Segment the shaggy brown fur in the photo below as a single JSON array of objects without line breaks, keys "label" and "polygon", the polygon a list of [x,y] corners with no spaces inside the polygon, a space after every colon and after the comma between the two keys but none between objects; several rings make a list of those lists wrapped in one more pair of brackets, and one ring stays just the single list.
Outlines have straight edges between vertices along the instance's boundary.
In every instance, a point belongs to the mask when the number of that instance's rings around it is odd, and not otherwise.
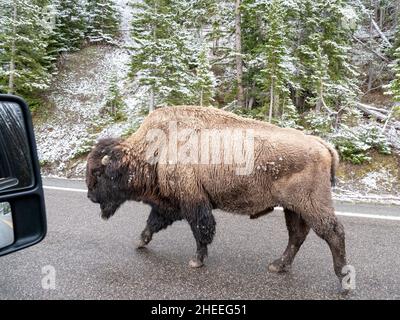
[{"label": "shaggy brown fur", "polygon": [[[285,210],[285,214],[289,235],[289,244],[282,257],[269,266],[270,271],[279,272],[287,269],[311,228],[329,244],[333,256],[335,271],[339,278],[343,277],[341,270],[346,263],[343,227],[334,214],[331,196],[331,185],[338,162],[338,154],[331,145],[319,138],[307,135],[298,130],[282,128],[263,122],[244,118],[218,109],[188,106],[160,108],[149,115],[135,134],[125,140],[108,139],[100,141],[88,157],[87,174],[88,196],[92,201],[100,203],[103,218],[108,218],[113,215],[120,205],[127,200],[142,201],[151,205],[152,209],[145,229],[142,234],[142,247],[150,241],[153,234],[180,219],[185,219],[189,222],[196,240],[198,249],[195,259],[191,260],[190,265],[196,267],[201,266],[215,232],[215,221],[212,215],[212,209],[218,208],[228,212],[246,215],[254,218],[271,212],[275,206],[282,206]],[[179,129],[188,128],[198,131],[202,129],[221,129],[230,128],[253,129],[255,138],[254,151],[254,168],[249,175],[236,175],[237,164],[188,164],[148,163],[146,153],[151,146],[145,137],[151,129],[160,129],[167,133],[170,121],[176,122]]]}]

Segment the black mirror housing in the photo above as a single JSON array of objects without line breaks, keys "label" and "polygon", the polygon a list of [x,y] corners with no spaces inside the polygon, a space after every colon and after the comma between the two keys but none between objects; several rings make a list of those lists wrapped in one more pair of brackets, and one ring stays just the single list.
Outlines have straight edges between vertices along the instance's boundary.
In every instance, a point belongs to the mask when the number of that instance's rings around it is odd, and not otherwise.
[{"label": "black mirror housing", "polygon": [[[44,196],[35,140],[34,135],[31,115],[28,107],[24,100],[16,96],[0,94],[0,108],[3,103],[11,103],[19,106],[20,110],[20,114],[23,120],[23,126],[26,133],[27,145],[26,152],[31,153],[26,157],[30,163],[29,174],[32,174],[32,183],[23,188],[14,188],[18,183],[17,177],[0,177],[2,188],[0,192],[0,203],[8,203],[11,209],[12,220],[13,238],[12,243],[4,247],[0,247],[0,256],[14,252],[38,243],[45,237],[47,230]],[[20,163],[22,159],[15,159],[15,155],[9,154],[9,162],[14,160],[14,165]],[[7,148],[3,146],[6,150],[1,150],[3,154],[7,154]]]}]

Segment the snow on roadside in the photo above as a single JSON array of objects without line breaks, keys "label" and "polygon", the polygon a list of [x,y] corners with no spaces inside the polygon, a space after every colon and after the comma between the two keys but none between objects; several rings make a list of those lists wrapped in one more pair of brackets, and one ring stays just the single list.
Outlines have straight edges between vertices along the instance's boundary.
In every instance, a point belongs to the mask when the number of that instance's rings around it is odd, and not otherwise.
[{"label": "snow on roadside", "polygon": [[333,199],[339,201],[352,202],[378,203],[392,205],[400,205],[400,194],[397,187],[395,187],[398,183],[397,173],[382,167],[381,169],[374,171],[366,172],[362,177],[348,181],[342,181],[338,179],[337,186],[333,188]]},{"label": "snow on roadside", "polygon": [[395,205],[400,206],[400,197],[392,195],[370,194],[366,195],[356,191],[348,191],[344,193],[340,192],[335,192],[335,189],[333,192],[333,200],[342,202],[346,202],[359,203],[359,202],[366,203],[375,203],[389,205]]}]

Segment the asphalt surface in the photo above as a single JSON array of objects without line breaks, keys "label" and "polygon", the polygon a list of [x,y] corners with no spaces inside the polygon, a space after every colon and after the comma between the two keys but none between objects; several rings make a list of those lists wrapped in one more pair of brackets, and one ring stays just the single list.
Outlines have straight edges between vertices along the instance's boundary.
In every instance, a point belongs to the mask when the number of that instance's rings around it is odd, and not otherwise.
[{"label": "asphalt surface", "polygon": [[[195,250],[195,243],[187,222],[178,222],[156,235],[146,250],[136,250],[135,245],[144,226],[149,212],[149,206],[132,202],[126,204],[108,221],[103,221],[99,216],[99,207],[88,200],[84,191],[46,189],[45,191],[48,220],[48,235],[39,245],[0,258],[0,299],[400,299],[400,221],[360,217],[340,216],[346,231],[348,262],[356,268],[356,290],[346,296],[340,294],[338,281],[333,271],[331,255],[327,244],[311,232],[296,258],[291,271],[285,274],[273,274],[267,271],[267,265],[281,255],[287,244],[287,233],[283,213],[279,210],[255,220],[218,211],[214,212],[217,223],[217,233],[204,268],[190,269],[187,262]],[[339,212],[361,213],[385,216],[400,217],[400,207],[347,204],[339,204],[335,205]],[[45,185],[65,188],[82,189],[86,186],[80,181],[46,179]],[[47,266],[55,267],[55,289],[42,289],[42,282]]]}]

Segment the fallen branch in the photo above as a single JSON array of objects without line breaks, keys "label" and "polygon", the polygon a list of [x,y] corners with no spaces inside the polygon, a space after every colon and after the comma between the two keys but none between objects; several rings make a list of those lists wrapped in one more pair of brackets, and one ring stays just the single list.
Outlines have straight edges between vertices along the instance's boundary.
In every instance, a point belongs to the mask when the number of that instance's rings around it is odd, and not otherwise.
[{"label": "fallen branch", "polygon": [[385,114],[388,114],[390,111],[386,109],[374,107],[374,106],[364,104],[362,104],[366,107],[371,110]]},{"label": "fallen branch", "polygon": [[366,44],[359,39],[355,36],[353,34],[353,39],[355,40],[362,45],[362,46],[370,51],[383,60],[389,63],[389,59],[377,51],[371,48]]},{"label": "fallen branch", "polygon": [[374,28],[378,33],[383,40],[388,46],[390,48],[393,46],[385,35],[381,30],[376,22],[373,18],[370,13],[365,7],[360,0],[356,0],[359,5],[361,9],[371,20],[372,24]]},{"label": "fallen branch", "polygon": [[385,132],[387,126],[394,112],[394,110],[398,105],[398,103],[394,103],[389,113],[388,114],[387,118],[384,125],[382,129],[382,133]]},{"label": "fallen branch", "polygon": [[[365,114],[373,117],[377,119],[378,120],[385,122],[388,120],[389,111],[385,110],[385,113],[383,113],[383,110],[378,108],[374,107],[361,103],[357,102],[356,104],[355,102],[355,106]],[[392,123],[392,125],[395,129],[400,130],[400,122],[396,121]],[[385,127],[386,129],[387,124],[387,122]]]},{"label": "fallen branch", "polygon": [[386,120],[387,116],[383,113],[379,111],[372,109],[371,106],[361,103],[357,102],[355,105],[357,108],[366,114],[374,117],[378,119],[383,121]]}]

